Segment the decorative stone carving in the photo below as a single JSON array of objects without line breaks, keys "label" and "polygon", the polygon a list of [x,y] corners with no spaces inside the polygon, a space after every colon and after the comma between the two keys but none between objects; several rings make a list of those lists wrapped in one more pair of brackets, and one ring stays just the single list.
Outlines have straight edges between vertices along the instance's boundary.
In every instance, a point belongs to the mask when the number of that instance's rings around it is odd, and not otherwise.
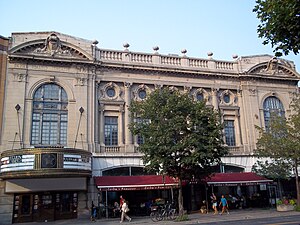
[{"label": "decorative stone carving", "polygon": [[101,87],[99,87],[99,98],[105,100],[122,100],[119,98],[124,96],[123,90],[116,84],[112,82],[108,82],[110,83],[107,83]]},{"label": "decorative stone carving", "polygon": [[264,72],[272,74],[276,74],[274,73],[278,72],[278,61],[276,57],[274,57],[270,60],[269,61],[265,70],[264,71]]},{"label": "decorative stone carving", "polygon": [[81,73],[87,73],[88,69],[86,66],[76,66],[78,72]]},{"label": "decorative stone carving", "polygon": [[274,57],[267,62],[268,63],[263,63],[255,67],[250,69],[246,74],[252,74],[271,75],[278,76],[293,77],[297,77],[297,75],[293,70],[291,65],[285,61],[277,59],[278,58]]},{"label": "decorative stone carving", "polygon": [[62,47],[61,42],[57,35],[53,33],[54,34],[50,34],[45,41],[45,46],[41,49],[42,48],[37,48],[35,51],[35,52],[40,53],[45,53],[49,54],[54,57],[55,54],[71,55],[70,51],[66,49],[64,50],[62,50]]},{"label": "decorative stone carving", "polygon": [[178,91],[178,88],[174,86],[169,86],[169,90],[172,91]]},{"label": "decorative stone carving", "polygon": [[256,93],[256,89],[252,88],[253,89],[249,89],[250,95],[255,95]]},{"label": "decorative stone carving", "polygon": [[146,85],[144,84],[142,84],[138,86],[133,92],[133,96],[134,100],[141,101],[147,98],[147,96],[151,93],[151,89]]},{"label": "decorative stone carving", "polygon": [[155,89],[157,90],[158,89],[162,89],[163,85],[161,84],[154,84]]},{"label": "decorative stone carving", "polygon": [[24,82],[26,79],[27,74],[19,73],[15,73],[14,76],[15,81],[22,82]]},{"label": "decorative stone carving", "polygon": [[203,100],[207,102],[208,104],[208,106],[211,102],[211,97],[209,93],[204,89],[203,88],[199,88],[195,90],[192,95],[195,101],[199,101],[200,100],[199,97],[200,93],[203,97]]},{"label": "decorative stone carving", "polygon": [[228,90],[223,90],[225,91],[221,92],[219,97],[220,101],[220,105],[229,106],[236,106],[237,104],[238,99],[236,95],[232,91]]},{"label": "decorative stone carving", "polygon": [[191,91],[192,87],[190,86],[184,86],[184,91],[182,92],[187,93],[189,93]]},{"label": "decorative stone carving", "polygon": [[124,82],[124,87],[129,88],[131,87],[132,83],[126,82]]},{"label": "decorative stone carving", "polygon": [[78,77],[77,79],[76,77],[77,85],[80,86],[84,86],[86,83],[87,79],[82,77]]}]

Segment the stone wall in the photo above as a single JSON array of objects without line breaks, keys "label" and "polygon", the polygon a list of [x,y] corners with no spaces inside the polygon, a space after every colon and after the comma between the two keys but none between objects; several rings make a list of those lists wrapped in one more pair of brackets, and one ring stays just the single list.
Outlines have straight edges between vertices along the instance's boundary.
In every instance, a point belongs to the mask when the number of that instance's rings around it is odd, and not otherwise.
[{"label": "stone wall", "polygon": [[4,193],[5,183],[1,178],[0,180],[0,219],[0,225],[11,224],[12,222],[13,199],[13,195],[12,194],[8,195]]}]

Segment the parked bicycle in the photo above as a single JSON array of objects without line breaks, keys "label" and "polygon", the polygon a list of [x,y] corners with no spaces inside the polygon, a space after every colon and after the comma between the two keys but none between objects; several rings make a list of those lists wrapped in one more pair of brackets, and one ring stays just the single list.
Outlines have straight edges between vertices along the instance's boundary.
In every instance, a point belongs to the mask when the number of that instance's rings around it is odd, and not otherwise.
[{"label": "parked bicycle", "polygon": [[176,219],[177,215],[176,209],[173,204],[167,203],[167,204],[160,206],[152,206],[151,209],[150,217],[153,222],[157,222],[163,220],[172,220]]}]

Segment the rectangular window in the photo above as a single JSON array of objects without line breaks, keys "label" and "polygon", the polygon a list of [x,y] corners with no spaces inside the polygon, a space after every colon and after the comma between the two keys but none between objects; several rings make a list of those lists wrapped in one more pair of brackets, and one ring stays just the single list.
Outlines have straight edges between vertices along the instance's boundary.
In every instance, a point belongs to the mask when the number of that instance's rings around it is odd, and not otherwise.
[{"label": "rectangular window", "polygon": [[[144,144],[144,137],[140,134],[138,134],[137,137],[137,144],[140,145]],[[136,118],[136,121],[137,123],[142,125],[144,123],[148,123],[149,121],[148,120],[144,120],[140,118]]]},{"label": "rectangular window", "polygon": [[58,115],[56,114],[45,114],[47,113],[43,114],[42,131],[42,144],[47,144],[54,145],[58,143],[57,139],[58,129]]},{"label": "rectangular window", "polygon": [[234,120],[225,120],[224,123],[225,137],[225,141],[228,146],[236,146],[235,135],[235,133]]},{"label": "rectangular window", "polygon": [[105,119],[104,131],[105,135],[105,145],[110,146],[117,146],[118,144],[118,117],[112,117],[106,116]]},{"label": "rectangular window", "polygon": [[33,118],[32,127],[32,144],[39,144],[40,140],[39,142],[39,138],[40,122],[40,114],[36,113],[33,113],[33,117],[31,118]]}]

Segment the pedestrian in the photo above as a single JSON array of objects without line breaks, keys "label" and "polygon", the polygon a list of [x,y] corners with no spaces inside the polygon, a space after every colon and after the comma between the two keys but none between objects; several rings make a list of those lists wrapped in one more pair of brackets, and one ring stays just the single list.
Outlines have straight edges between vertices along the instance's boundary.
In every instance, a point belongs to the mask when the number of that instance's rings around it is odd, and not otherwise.
[{"label": "pedestrian", "polygon": [[211,197],[212,201],[212,207],[214,211],[214,215],[217,214],[218,214],[217,203],[217,199],[214,193],[213,192]]},{"label": "pedestrian", "polygon": [[121,223],[125,220],[123,219],[126,218],[130,223],[132,219],[126,214],[129,212],[128,202],[124,199],[124,201],[121,208],[121,219],[120,223]]},{"label": "pedestrian", "polygon": [[220,214],[221,216],[223,214],[226,209],[227,213],[228,215],[229,213],[228,208],[228,204],[226,199],[223,194],[219,205],[220,207],[222,204],[222,210]]},{"label": "pedestrian", "polygon": [[115,201],[114,203],[113,210],[113,216],[116,217],[120,211],[120,207],[119,203]]},{"label": "pedestrian", "polygon": [[96,206],[95,206],[93,201],[92,200],[91,213],[91,221],[95,222],[96,220]]}]

